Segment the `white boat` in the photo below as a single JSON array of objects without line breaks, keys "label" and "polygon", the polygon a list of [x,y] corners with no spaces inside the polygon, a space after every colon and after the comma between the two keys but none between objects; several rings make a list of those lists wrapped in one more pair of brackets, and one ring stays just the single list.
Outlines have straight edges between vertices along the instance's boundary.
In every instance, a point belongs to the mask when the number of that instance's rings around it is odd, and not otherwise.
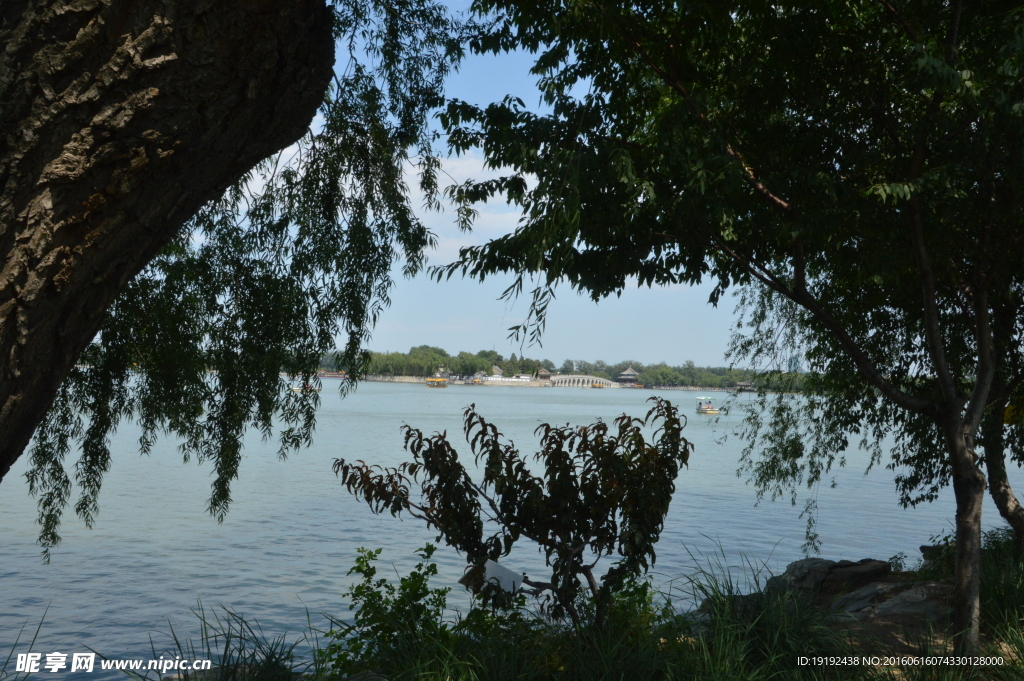
[{"label": "white boat", "polygon": [[290,391],[298,393],[306,393],[319,392],[320,388],[316,386],[309,384],[297,386],[291,386]]},{"label": "white boat", "polygon": [[715,415],[720,413],[717,405],[717,398],[705,397],[696,397],[696,403],[697,407],[696,410],[697,414]]}]

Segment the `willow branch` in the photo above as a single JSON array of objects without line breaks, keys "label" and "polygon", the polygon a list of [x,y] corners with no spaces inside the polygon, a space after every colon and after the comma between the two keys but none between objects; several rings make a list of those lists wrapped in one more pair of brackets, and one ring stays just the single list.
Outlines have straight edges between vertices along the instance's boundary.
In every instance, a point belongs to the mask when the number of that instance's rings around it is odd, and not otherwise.
[{"label": "willow branch", "polygon": [[[894,385],[882,374],[841,324],[833,317],[807,289],[803,281],[799,281],[792,287],[773,274],[762,264],[738,252],[721,242],[712,239],[711,246],[721,251],[740,264],[747,273],[762,283],[810,312],[832,335],[846,353],[854,362],[862,376],[885,396],[901,407],[914,412],[930,416],[937,415],[937,406],[933,401],[915,397],[906,393]],[[802,280],[803,264],[798,263],[798,275]]]}]

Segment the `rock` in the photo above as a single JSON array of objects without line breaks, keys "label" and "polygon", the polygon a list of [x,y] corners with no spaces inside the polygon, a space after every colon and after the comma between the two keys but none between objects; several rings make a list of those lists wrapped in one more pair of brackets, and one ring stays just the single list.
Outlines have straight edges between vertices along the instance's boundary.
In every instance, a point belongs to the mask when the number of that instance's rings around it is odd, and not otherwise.
[{"label": "rock", "polygon": [[836,593],[856,589],[882,578],[892,572],[888,562],[872,559],[865,559],[855,562],[847,560],[835,561],[818,558],[807,558],[790,563],[783,574],[769,578],[764,591],[769,592],[781,590],[798,592],[813,595],[819,592]]},{"label": "rock", "polygon": [[866,617],[889,619],[908,616],[930,624],[948,617],[950,610],[949,603],[953,585],[943,582],[918,582],[892,598],[867,608],[864,612]]},{"label": "rock", "polygon": [[835,561],[818,558],[806,558],[789,564],[782,575],[772,577],[766,582],[765,592],[780,591],[796,591],[811,594],[816,593],[835,565]]},{"label": "rock", "polygon": [[839,596],[832,604],[833,610],[837,610],[852,614],[857,614],[877,603],[892,597],[899,591],[902,585],[890,583],[871,583],[852,592]]},{"label": "rock", "polygon": [[[889,562],[873,559],[833,561],[819,558],[808,558],[790,563],[783,574],[771,577],[765,585],[764,594],[785,593],[812,597],[818,594],[842,594],[832,602],[832,609],[862,621],[905,622],[909,620],[932,624],[948,616],[951,585],[947,582],[879,582],[892,572]],[[738,595],[727,596],[727,605],[741,616],[756,616],[757,608],[761,606],[760,594]],[[714,604],[705,599],[698,610],[688,615],[695,630],[703,630],[713,616]]]},{"label": "rock", "polygon": [[949,604],[952,586],[945,582],[913,582],[911,583],[872,583],[848,594],[842,595],[833,602],[832,609],[847,613],[858,619],[897,620],[908,618],[924,623],[934,623],[947,617],[950,609]]},{"label": "rock", "polygon": [[840,593],[862,587],[888,575],[892,571],[889,562],[871,559],[865,559],[855,563],[848,561],[842,561],[833,567],[821,584],[821,591],[828,593]]}]

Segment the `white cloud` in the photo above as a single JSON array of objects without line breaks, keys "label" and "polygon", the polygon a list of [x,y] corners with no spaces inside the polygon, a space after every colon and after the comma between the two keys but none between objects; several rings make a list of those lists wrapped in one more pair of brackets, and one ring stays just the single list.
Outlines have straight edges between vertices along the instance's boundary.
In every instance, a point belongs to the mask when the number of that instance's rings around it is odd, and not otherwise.
[{"label": "white cloud", "polygon": [[[442,201],[442,212],[423,209],[424,197],[419,188],[414,169],[410,165],[407,169],[407,181],[410,188],[410,199],[413,206],[418,208],[417,215],[437,237],[437,247],[428,252],[429,261],[433,264],[446,264],[457,259],[460,247],[480,245],[492,239],[511,232],[515,229],[520,218],[519,208],[498,200],[475,206],[478,213],[471,232],[462,232],[455,223],[456,209],[447,201]],[[453,184],[460,184],[468,180],[482,181],[497,178],[509,172],[484,168],[483,158],[477,151],[462,156],[443,159],[441,165],[440,183],[442,187]]]}]

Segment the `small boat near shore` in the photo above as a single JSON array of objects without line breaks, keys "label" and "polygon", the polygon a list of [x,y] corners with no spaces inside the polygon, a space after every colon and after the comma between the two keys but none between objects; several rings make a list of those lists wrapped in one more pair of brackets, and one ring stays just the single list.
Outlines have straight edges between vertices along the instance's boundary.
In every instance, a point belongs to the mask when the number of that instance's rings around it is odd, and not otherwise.
[{"label": "small boat near shore", "polygon": [[444,388],[448,386],[448,381],[446,378],[436,377],[427,378],[425,382],[427,387],[434,388]]}]

